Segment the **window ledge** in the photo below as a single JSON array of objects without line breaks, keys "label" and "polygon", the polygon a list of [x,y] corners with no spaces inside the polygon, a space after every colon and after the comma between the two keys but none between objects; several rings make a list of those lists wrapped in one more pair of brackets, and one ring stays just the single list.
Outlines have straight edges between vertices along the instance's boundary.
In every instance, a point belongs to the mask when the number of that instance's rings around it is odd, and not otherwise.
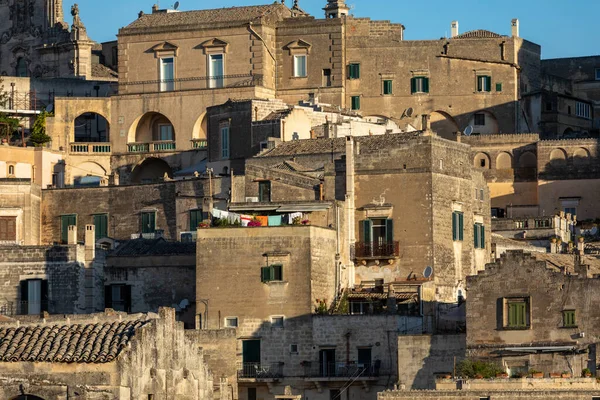
[{"label": "window ledge", "polygon": [[507,331],[517,331],[530,330],[531,328],[531,326],[521,327],[506,327],[508,326],[504,327],[500,330]]},{"label": "window ledge", "polygon": [[309,77],[307,76],[293,76],[289,78],[291,79],[298,80],[302,79],[306,79]]},{"label": "window ledge", "polygon": [[280,285],[290,283],[287,281],[270,281],[268,282],[263,282],[264,284],[271,285]]},{"label": "window ledge", "polygon": [[558,328],[560,329],[578,329],[578,325],[574,325],[570,326],[562,326]]}]

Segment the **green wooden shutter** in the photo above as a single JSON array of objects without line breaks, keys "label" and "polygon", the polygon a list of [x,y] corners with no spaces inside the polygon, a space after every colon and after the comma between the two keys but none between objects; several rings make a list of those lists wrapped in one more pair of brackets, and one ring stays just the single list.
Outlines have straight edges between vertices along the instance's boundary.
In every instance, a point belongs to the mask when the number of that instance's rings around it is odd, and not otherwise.
[{"label": "green wooden shutter", "polygon": [[411,94],[414,94],[416,91],[416,79],[418,78],[413,78],[415,77],[411,78]]},{"label": "green wooden shutter", "polygon": [[360,64],[355,64],[355,79],[360,79]]},{"label": "green wooden shutter", "polygon": [[268,266],[266,267],[262,267],[261,270],[261,282],[268,282],[272,280],[271,275],[272,277],[272,268]]},{"label": "green wooden shutter", "polygon": [[526,307],[525,303],[519,303],[517,304],[518,312],[518,318],[519,316],[518,322],[519,326],[523,327],[526,326]]},{"label": "green wooden shutter", "polygon": [[477,90],[478,92],[482,92],[483,90],[483,83],[484,77],[480,76],[478,76],[477,79]]},{"label": "green wooden shutter", "polygon": [[429,93],[429,79],[428,77],[424,77],[422,78],[423,82],[423,92],[425,93]]},{"label": "green wooden shutter", "polygon": [[459,224],[458,229],[458,240],[463,241],[464,237],[464,217],[463,213],[458,213],[458,220]]},{"label": "green wooden shutter", "polygon": [[100,239],[108,236],[107,230],[108,220],[108,216],[105,214],[98,214],[93,216],[94,223],[95,229],[95,240],[99,240]]},{"label": "green wooden shutter", "polygon": [[363,242],[368,243],[372,242],[372,221],[367,219],[362,221],[363,235]]},{"label": "green wooden shutter", "polygon": [[480,236],[480,244],[481,242],[480,248],[485,249],[486,246],[485,241],[485,229],[484,225],[480,225],[480,231],[481,229]]},{"label": "green wooden shutter", "polygon": [[388,243],[392,243],[394,238],[393,225],[393,220],[391,219],[387,219],[386,222],[386,240]]},{"label": "green wooden shutter", "polygon": [[474,226],[474,246],[476,249],[479,248],[480,241],[479,240],[479,226],[480,225],[476,224]]},{"label": "green wooden shutter", "polygon": [[457,230],[458,220],[457,222],[458,217],[456,212],[453,212],[452,215],[452,235],[453,241],[456,241],[458,238],[457,234]]},{"label": "green wooden shutter", "polygon": [[486,90],[487,92],[491,92],[491,76],[487,76],[485,77],[486,85]]}]

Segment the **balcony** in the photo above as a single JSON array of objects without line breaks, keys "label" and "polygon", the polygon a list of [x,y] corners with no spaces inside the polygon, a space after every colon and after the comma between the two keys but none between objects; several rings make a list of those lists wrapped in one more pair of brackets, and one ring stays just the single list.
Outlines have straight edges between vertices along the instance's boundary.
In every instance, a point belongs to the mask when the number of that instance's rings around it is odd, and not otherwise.
[{"label": "balcony", "polygon": [[133,153],[140,153],[157,152],[172,151],[176,150],[176,141],[154,141],[156,142],[144,143],[128,143],[128,152]]},{"label": "balcony", "polygon": [[216,90],[224,88],[245,87],[262,86],[263,76],[254,74],[239,74],[235,75],[229,75],[214,77],[199,77],[183,78],[171,80],[156,80],[119,83],[118,89],[119,95],[128,94],[136,94],[163,93],[179,91],[210,90]]},{"label": "balcony", "polygon": [[393,259],[399,257],[399,241],[393,241],[391,242],[357,242],[355,245],[355,259]]},{"label": "balcony", "polygon": [[71,143],[70,146],[70,153],[81,154],[104,154],[111,153],[111,145],[107,143]]},{"label": "balcony", "polygon": [[364,380],[377,380],[382,373],[381,361],[377,360],[372,363],[348,363],[344,362],[328,363],[312,363],[305,367],[305,376],[310,380],[345,380],[349,379]]},{"label": "balcony", "polygon": [[207,149],[208,146],[207,141],[206,139],[193,139],[191,140],[192,144],[192,148],[195,149],[202,150]]},{"label": "balcony", "polygon": [[271,381],[283,378],[283,363],[240,363],[238,366],[238,380],[250,380]]}]

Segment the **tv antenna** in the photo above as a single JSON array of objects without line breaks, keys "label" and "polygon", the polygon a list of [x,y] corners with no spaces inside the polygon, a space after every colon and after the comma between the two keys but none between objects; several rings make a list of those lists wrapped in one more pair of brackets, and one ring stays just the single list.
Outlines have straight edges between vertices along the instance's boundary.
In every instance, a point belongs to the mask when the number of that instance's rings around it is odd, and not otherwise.
[{"label": "tv antenna", "polygon": [[433,272],[433,268],[431,266],[427,266],[424,270],[423,272],[423,276],[427,279],[428,279],[432,276]]},{"label": "tv antenna", "polygon": [[173,6],[174,11],[175,10],[179,10],[178,9],[180,5],[180,2],[178,1],[176,1]]},{"label": "tv antenna", "polygon": [[467,126],[463,132],[464,135],[467,136],[471,136],[473,132],[474,127],[470,125],[468,126]]}]

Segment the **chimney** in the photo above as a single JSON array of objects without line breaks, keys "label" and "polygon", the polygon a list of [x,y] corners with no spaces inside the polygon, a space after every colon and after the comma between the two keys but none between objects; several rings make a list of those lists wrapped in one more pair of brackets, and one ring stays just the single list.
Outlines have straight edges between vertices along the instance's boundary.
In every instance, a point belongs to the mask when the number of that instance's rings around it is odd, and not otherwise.
[{"label": "chimney", "polygon": [[154,13],[158,12],[159,8],[157,4],[154,4],[152,7],[152,13]]},{"label": "chimney", "polygon": [[85,261],[92,261],[95,257],[95,225],[91,224],[85,225],[85,235],[84,239],[85,253]]},{"label": "chimney", "polygon": [[459,35],[459,25],[458,21],[452,21],[451,26],[451,38],[453,38]]},{"label": "chimney", "polygon": [[425,133],[426,132],[430,131],[430,123],[429,125],[430,120],[430,116],[427,114],[423,114],[422,117],[422,129]]},{"label": "chimney", "polygon": [[519,37],[519,20],[517,19],[512,19],[511,23],[511,27],[512,37]]},{"label": "chimney", "polygon": [[75,225],[69,225],[68,228],[67,243],[70,245],[76,245],[77,243],[77,226]]}]

